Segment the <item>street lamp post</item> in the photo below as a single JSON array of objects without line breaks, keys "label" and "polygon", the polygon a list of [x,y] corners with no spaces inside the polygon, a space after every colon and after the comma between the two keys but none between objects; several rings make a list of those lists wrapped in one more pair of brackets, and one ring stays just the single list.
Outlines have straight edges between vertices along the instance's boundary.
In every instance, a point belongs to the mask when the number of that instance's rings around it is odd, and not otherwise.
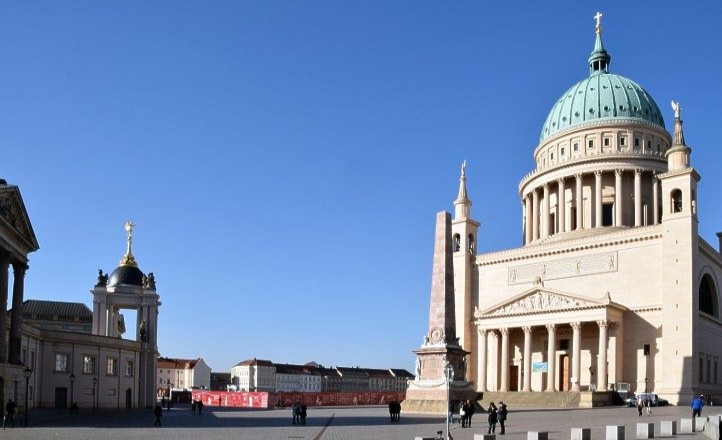
[{"label": "street lamp post", "polygon": [[449,430],[450,420],[452,416],[451,411],[450,391],[450,387],[453,377],[454,371],[452,365],[448,362],[445,367],[445,374],[447,389],[447,406],[446,429],[446,439],[449,440]]},{"label": "street lamp post", "polygon": [[93,404],[92,408],[94,412],[95,411],[96,403],[96,391],[97,377],[93,377],[92,379],[93,389],[92,387],[93,397],[93,401],[92,399]]},{"label": "street lamp post", "polygon": [[70,385],[70,397],[71,415],[74,401],[74,386],[75,376],[72,372],[69,377]]},{"label": "street lamp post", "polygon": [[25,408],[24,427],[28,427],[28,413],[29,391],[29,380],[32,374],[33,370],[28,367],[27,366],[23,372],[25,377],[26,386],[25,389]]}]

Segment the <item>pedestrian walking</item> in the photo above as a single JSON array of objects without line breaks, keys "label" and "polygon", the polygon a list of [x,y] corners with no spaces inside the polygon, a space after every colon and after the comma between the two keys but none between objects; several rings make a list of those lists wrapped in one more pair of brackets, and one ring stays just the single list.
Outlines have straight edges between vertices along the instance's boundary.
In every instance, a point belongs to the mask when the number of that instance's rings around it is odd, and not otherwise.
[{"label": "pedestrian walking", "polygon": [[202,416],[202,410],[204,405],[202,401],[203,400],[198,400],[197,404],[199,417],[201,414]]},{"label": "pedestrian walking", "polygon": [[306,425],[307,409],[307,405],[304,403],[302,403],[300,407],[300,421],[302,425]]},{"label": "pedestrian walking", "polygon": [[701,417],[701,411],[704,405],[704,401],[701,395],[694,398],[691,404],[691,407],[693,411],[692,417],[693,419],[696,417]]},{"label": "pedestrian walking", "polygon": [[495,433],[496,426],[498,419],[498,409],[492,401],[487,411],[488,415],[488,434]]},{"label": "pedestrian walking", "polygon": [[643,397],[642,396],[638,396],[637,400],[637,404],[638,416],[642,416],[644,401]]},{"label": "pedestrian walking", "polygon": [[15,414],[17,405],[15,403],[12,399],[8,399],[8,401],[5,407],[5,415],[3,419],[3,429],[5,429],[7,424],[15,426],[14,419],[15,421]]},{"label": "pedestrian walking", "polygon": [[154,413],[155,419],[154,426],[160,427],[161,425],[161,419],[163,411],[161,406],[160,404],[156,404],[153,410],[153,415]]},{"label": "pedestrian walking", "polygon": [[645,404],[646,412],[647,416],[651,416],[652,412],[652,400],[651,396],[647,395],[645,399]]},{"label": "pedestrian walking", "polygon": [[467,418],[467,427],[471,427],[472,418],[475,412],[475,401],[469,400],[468,401],[469,407],[466,414]]},{"label": "pedestrian walking", "polygon": [[507,405],[502,401],[500,401],[499,404],[497,417],[500,429],[500,435],[504,435],[505,433],[505,422],[507,418],[508,411],[507,409]]},{"label": "pedestrian walking", "polygon": [[301,406],[299,400],[295,401],[292,407],[293,424],[296,425],[296,424],[300,424]]},{"label": "pedestrian walking", "polygon": [[468,405],[467,401],[463,401],[461,406],[460,409],[460,423],[462,428],[466,428],[467,426],[467,415]]}]

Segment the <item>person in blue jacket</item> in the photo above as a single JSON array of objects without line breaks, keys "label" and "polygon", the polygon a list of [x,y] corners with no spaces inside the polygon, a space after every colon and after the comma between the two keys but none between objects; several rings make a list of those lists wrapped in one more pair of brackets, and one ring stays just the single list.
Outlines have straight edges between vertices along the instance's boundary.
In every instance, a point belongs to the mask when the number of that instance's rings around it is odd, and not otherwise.
[{"label": "person in blue jacket", "polygon": [[691,407],[693,411],[693,416],[692,414],[693,419],[697,416],[701,416],[701,411],[704,405],[704,400],[703,402],[702,396],[696,396],[693,400],[691,404]]}]

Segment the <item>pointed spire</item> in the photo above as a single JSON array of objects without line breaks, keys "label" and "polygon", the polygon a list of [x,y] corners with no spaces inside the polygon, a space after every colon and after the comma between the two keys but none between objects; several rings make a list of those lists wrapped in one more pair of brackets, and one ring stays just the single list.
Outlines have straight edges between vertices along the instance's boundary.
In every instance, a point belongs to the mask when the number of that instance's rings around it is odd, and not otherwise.
[{"label": "pointed spire", "polygon": [[673,109],[675,113],[674,126],[674,130],[673,145],[686,146],[682,126],[683,122],[681,119],[681,107],[678,102],[673,100],[671,103]]},{"label": "pointed spire", "polygon": [[459,189],[457,198],[454,202],[455,210],[455,219],[468,218],[470,217],[470,210],[472,203],[467,194],[465,168],[466,170],[466,160],[464,160],[461,167],[461,173],[459,181]]},{"label": "pointed spire", "polygon": [[132,235],[133,229],[136,225],[129,220],[124,226],[127,236],[127,247],[126,252],[120,262],[120,265],[127,266],[138,267],[137,263],[132,253]]},{"label": "pointed spire", "polygon": [[601,18],[603,14],[598,11],[594,17],[596,21],[595,32],[596,36],[594,48],[588,60],[590,68],[590,74],[601,73],[608,73],[608,69],[611,57],[605,49],[603,43],[601,35],[602,33]]}]

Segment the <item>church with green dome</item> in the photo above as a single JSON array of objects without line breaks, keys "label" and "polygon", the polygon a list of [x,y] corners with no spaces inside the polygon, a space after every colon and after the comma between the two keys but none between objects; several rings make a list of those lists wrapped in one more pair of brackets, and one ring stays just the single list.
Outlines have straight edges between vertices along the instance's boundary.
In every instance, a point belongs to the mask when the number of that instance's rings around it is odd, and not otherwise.
[{"label": "church with green dome", "polygon": [[[621,393],[654,393],[674,404],[688,404],[696,394],[719,395],[722,390],[720,372],[722,324],[719,308],[722,277],[721,243],[710,244],[699,236],[697,188],[701,177],[691,164],[692,148],[685,143],[681,106],[676,101],[661,107],[640,83],[613,72],[610,55],[602,40],[601,13],[597,13],[593,48],[588,59],[589,74],[563,92],[551,105],[534,152],[534,168],[519,181],[518,192],[521,204],[521,242],[518,248],[500,250],[478,249],[478,235],[492,234],[492,225],[481,226],[472,216],[473,186],[491,184],[468,176],[466,166],[462,168],[450,231],[452,247],[455,336],[466,354],[463,364],[464,379],[485,399],[511,401],[516,407],[530,401],[530,393],[545,393],[560,406],[593,406],[613,404]],[[421,352],[434,345],[434,335],[427,335]],[[417,372],[427,369],[421,356],[417,362]],[[665,116],[674,123],[670,133],[665,127]],[[416,386],[430,388],[433,380]]]}]

